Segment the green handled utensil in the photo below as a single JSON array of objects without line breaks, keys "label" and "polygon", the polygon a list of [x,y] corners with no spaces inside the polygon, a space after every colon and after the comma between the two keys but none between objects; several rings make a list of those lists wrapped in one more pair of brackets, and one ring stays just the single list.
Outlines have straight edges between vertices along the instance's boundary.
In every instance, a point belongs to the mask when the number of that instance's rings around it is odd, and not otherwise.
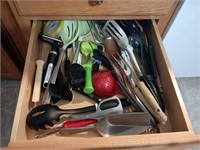
[{"label": "green handled utensil", "polygon": [[84,93],[90,94],[94,92],[94,89],[92,83],[92,62],[88,62],[87,64],[83,64],[84,70],[85,68],[85,74],[86,72],[85,77],[85,83],[84,90],[83,88]]},{"label": "green handled utensil", "polygon": [[81,53],[86,57],[88,57],[88,60],[86,64],[83,64],[83,66],[85,70],[86,73],[85,78],[85,83],[84,90],[83,88],[84,93],[90,94],[94,92],[94,89],[92,83],[92,62],[91,58],[93,55],[93,50],[96,49],[97,49],[97,45],[95,43],[87,41],[87,42],[85,41],[81,43]]}]

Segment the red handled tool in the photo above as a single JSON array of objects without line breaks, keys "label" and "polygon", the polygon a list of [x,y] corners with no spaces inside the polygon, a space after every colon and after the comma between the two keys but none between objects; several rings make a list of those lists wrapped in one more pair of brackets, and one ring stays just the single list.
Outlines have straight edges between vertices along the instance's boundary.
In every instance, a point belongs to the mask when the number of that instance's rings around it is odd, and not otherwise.
[{"label": "red handled tool", "polygon": [[58,125],[57,126],[57,127],[49,129],[50,130],[40,130],[38,134],[34,137],[39,138],[45,137],[47,136],[57,132],[62,128],[76,128],[88,126],[97,122],[97,120],[95,119],[85,119],[83,120],[69,121],[65,121]]}]

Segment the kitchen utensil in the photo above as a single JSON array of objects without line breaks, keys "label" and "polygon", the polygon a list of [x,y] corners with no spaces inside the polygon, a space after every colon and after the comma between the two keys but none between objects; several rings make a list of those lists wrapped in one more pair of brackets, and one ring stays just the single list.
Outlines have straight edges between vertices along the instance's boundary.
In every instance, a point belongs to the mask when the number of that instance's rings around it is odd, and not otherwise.
[{"label": "kitchen utensil", "polygon": [[93,124],[97,122],[97,120],[93,119],[85,119],[85,120],[69,121],[65,121],[60,124],[59,123],[56,127],[48,129],[49,130],[40,130],[35,137],[36,138],[40,138],[45,137],[49,135],[53,134],[59,131],[61,127],[62,128],[75,128],[87,126]]},{"label": "kitchen utensil", "polygon": [[148,42],[147,37],[142,27],[137,21],[131,20],[120,20],[116,22],[118,22],[126,33],[127,34],[129,35],[129,39],[130,43],[134,48],[134,53],[137,54],[138,57],[137,61],[140,61],[137,63],[142,63],[142,67],[141,65],[139,65],[142,73],[143,73],[143,76],[140,77],[141,79],[145,84],[155,98],[162,110],[164,111],[165,109],[164,101],[159,89],[158,85],[160,85],[159,79],[156,66],[154,60],[152,52],[152,47]]},{"label": "kitchen utensil", "polygon": [[111,36],[111,37],[115,38],[115,39],[121,48],[127,51],[129,55],[131,61],[131,65],[136,69],[136,72],[138,76],[141,76],[141,71],[138,64],[135,56],[133,51],[133,47],[129,44],[128,38],[122,28],[113,20],[108,20],[104,26],[102,30],[103,34],[107,37]]},{"label": "kitchen utensil", "polygon": [[63,20],[50,20],[52,21],[47,21],[45,25],[44,23],[43,33],[48,36],[57,38],[58,36],[59,38],[60,34],[62,31],[64,27],[64,25],[65,25]]},{"label": "kitchen utensil", "polygon": [[92,83],[92,61],[91,57],[93,56],[93,50],[96,49],[97,49],[97,45],[94,43],[89,41],[85,42],[87,41],[81,43],[81,53],[88,59],[86,64],[83,64],[83,66],[85,69],[85,85],[83,91],[88,94],[90,94],[94,92],[94,89]]},{"label": "kitchen utensil", "polygon": [[67,79],[71,85],[72,87],[77,88],[82,88],[84,86],[85,76],[85,71],[84,67],[76,63],[72,64],[71,64],[66,68],[65,69],[65,73],[67,77]]},{"label": "kitchen utensil", "polygon": [[36,62],[36,68],[35,77],[33,89],[32,99],[32,103],[33,101],[35,104],[40,101],[41,86],[42,82],[42,77],[43,69],[45,62],[42,57],[43,45],[43,43],[39,43],[42,45],[40,45],[39,58]]},{"label": "kitchen utensil", "polygon": [[33,102],[39,102],[40,98],[40,94],[41,88],[42,77],[43,67],[45,62],[42,60],[37,60],[36,63],[37,68],[36,71],[34,84],[33,88],[32,101]]},{"label": "kitchen utensil", "polygon": [[94,106],[90,107],[86,107],[77,109],[70,109],[68,110],[60,109],[58,106],[49,104],[44,104],[46,105],[41,105],[34,108],[28,113],[26,120],[26,122],[29,128],[36,130],[42,129],[46,129],[45,125],[53,126],[54,125],[53,123],[54,119],[55,121],[59,121],[60,120],[60,116],[64,114],[70,114],[83,113],[88,112],[95,111],[95,107]]},{"label": "kitchen utensil", "polygon": [[[129,96],[129,98],[134,106],[138,111],[143,111],[145,110],[144,106],[140,106],[143,105],[137,99],[132,89],[132,87],[129,80],[127,79],[126,75],[122,74],[124,73],[122,68],[118,67],[115,61],[119,62],[117,61],[119,60],[114,60],[113,57],[115,58],[114,55],[118,55],[116,56],[119,57],[121,53],[117,52],[119,51],[119,49],[118,45],[113,38],[108,38],[110,37],[106,38],[104,43],[105,47],[105,52],[104,52],[109,58],[111,62],[112,59],[111,65],[112,63],[112,68],[113,68],[116,74],[116,78],[118,79],[121,89],[125,89],[123,91],[125,92],[126,96]],[[116,51],[112,50],[113,51],[112,53],[110,52],[113,47],[114,49],[115,47]],[[112,44],[114,46],[109,46]]]},{"label": "kitchen utensil", "polygon": [[105,38],[104,42],[105,50],[108,54],[114,56],[116,58],[118,58],[118,54],[121,55],[121,52],[119,47],[117,43],[113,37],[109,37]]},{"label": "kitchen utensil", "polygon": [[97,49],[95,52],[95,58],[96,58],[101,61],[104,66],[113,73],[114,76],[117,80],[118,84],[126,97],[128,98],[130,102],[134,107],[136,110],[140,112],[145,111],[145,108],[140,104],[136,98],[135,96],[134,98],[133,94],[130,94],[130,93],[127,89],[126,85],[124,84],[122,75],[117,67],[115,63],[114,63],[110,60],[108,55]]},{"label": "kitchen utensil", "polygon": [[39,35],[38,38],[43,41],[51,45],[52,47],[50,51],[48,56],[46,65],[45,74],[43,82],[42,89],[46,89],[47,86],[50,78],[52,74],[54,68],[58,59],[59,52],[59,48],[62,47],[63,44],[61,40],[58,39],[60,33],[63,29],[64,25],[64,21],[60,20],[56,20],[52,21],[48,21],[46,24],[42,25],[44,26],[42,31]]},{"label": "kitchen utensil", "polygon": [[88,20],[89,27],[90,25],[92,35],[95,40],[96,43],[101,43],[102,45],[104,38],[103,34],[102,36],[102,31],[98,24],[95,22],[97,21],[91,20],[89,22]]},{"label": "kitchen utensil", "polygon": [[66,82],[64,77],[63,76],[62,72],[59,70],[57,77],[56,82],[55,84],[50,84],[49,87],[49,92],[51,96],[51,102],[54,104],[61,100],[61,99],[63,100],[72,101],[73,97],[71,86],[67,83],[69,82]]},{"label": "kitchen utensil", "polygon": [[[121,103],[120,101],[120,103],[116,100],[111,99],[104,102],[102,100],[102,103],[97,105],[98,106],[94,105],[90,106],[81,108],[64,110],[65,109],[60,109],[58,106],[49,104],[41,105],[34,108],[28,113],[26,120],[26,122],[29,128],[36,130],[42,129],[46,129],[46,125],[50,126],[54,126],[53,121],[59,121],[62,114],[77,114],[89,112],[92,112],[98,109],[105,110],[111,108],[119,108]],[[86,117],[85,119],[87,119]]]},{"label": "kitchen utensil", "polygon": [[79,31],[78,35],[79,33],[78,41],[78,45],[73,59],[72,63],[76,63],[81,64],[80,51],[80,45],[83,39],[83,38],[89,34],[91,29],[90,28],[87,21],[78,21],[79,23]]},{"label": "kitchen utensil", "polygon": [[[111,113],[123,113],[123,108],[121,102],[119,98],[115,96],[112,97],[107,99],[105,99],[102,101],[97,105],[96,106],[96,112],[94,113],[89,114],[85,115],[76,115],[70,116],[71,120],[75,120],[92,119],[96,119],[98,120],[107,115]],[[108,108],[103,107],[106,103],[110,103],[111,101],[113,104],[113,106]]]},{"label": "kitchen utensil", "polygon": [[152,124],[148,113],[142,112],[132,112],[132,113],[112,114],[110,114],[103,118],[99,120],[98,121],[98,122],[89,126],[87,126],[76,128],[60,128],[59,132],[61,135],[65,135],[77,133],[84,132],[92,130],[97,130],[97,131],[101,136],[106,137],[112,136],[127,135],[139,134],[144,133],[151,127],[152,127]]},{"label": "kitchen utensil", "polygon": [[[108,55],[110,58],[111,59],[113,60],[113,63],[118,63],[118,60],[117,61],[116,57],[119,58],[120,54],[121,54],[120,51],[119,47],[115,40],[113,39],[115,38],[109,37],[104,40],[105,50]],[[129,82],[129,80],[127,80],[126,75],[122,74],[125,72],[123,72],[123,68],[118,67],[119,71],[122,75],[121,78],[126,86],[130,94],[134,94],[134,91],[133,93],[132,88]]]},{"label": "kitchen utensil", "polygon": [[63,45],[63,42],[61,40],[47,36],[42,33],[40,33],[38,37],[40,40],[45,42],[51,45],[52,48],[51,49],[48,55],[46,68],[45,70],[45,74],[43,82],[42,89],[46,89],[47,86],[52,73],[57,61],[59,52],[59,48]]},{"label": "kitchen utensil", "polygon": [[[42,52],[44,49],[44,44],[42,43],[40,44],[41,48],[39,54],[39,60],[36,61],[36,65],[37,69],[36,68],[35,78],[33,91],[32,98],[32,102],[37,103],[35,102],[39,102],[40,98],[40,94],[42,82],[42,77],[43,69],[45,62],[43,59]],[[58,41],[55,43],[59,43],[57,44],[55,45],[62,45],[62,41]],[[40,40],[40,37],[42,37],[40,33],[38,37]],[[43,26],[42,28],[44,29],[44,21],[42,25]],[[45,40],[47,38],[43,37],[45,38],[41,38]],[[49,62],[47,59],[47,64],[49,64]],[[51,43],[49,40],[47,43]],[[54,41],[56,40],[52,39],[50,40],[54,40]]]},{"label": "kitchen utensil", "polygon": [[[51,77],[49,81],[49,83],[54,84],[55,84],[58,72],[63,58],[66,51],[67,46],[71,44],[75,41],[78,36],[78,22],[76,21],[64,21],[64,26],[63,30],[60,34],[61,38],[63,42],[64,43],[62,49],[61,47],[61,52],[60,52],[58,60]],[[47,86],[47,87],[44,94],[43,99],[43,104],[49,104],[51,99],[51,95],[49,93],[49,86]]]},{"label": "kitchen utensil", "polygon": [[[110,21],[107,21],[102,30],[105,35],[114,37],[117,41],[121,48],[125,49],[128,53],[129,54],[129,58],[131,61],[131,65],[132,63],[133,67],[130,66],[132,70],[134,70],[136,74],[138,77],[142,77],[143,75],[137,62],[137,60],[135,56],[133,51],[133,47],[130,46],[129,43],[128,39],[125,33],[117,23],[113,20],[108,20]],[[152,107],[154,107],[154,111],[156,111],[156,117],[158,121],[164,124],[167,120],[167,118],[158,104],[156,100],[152,94],[143,82],[142,82],[138,79],[136,82],[137,86],[138,86],[145,97],[149,101],[150,101]],[[129,63],[128,61],[127,63]]]},{"label": "kitchen utensil", "polygon": [[[135,82],[134,82],[130,79],[135,77],[132,74],[132,73],[128,67],[126,66],[123,68],[121,64],[117,61],[115,57],[113,57],[116,62],[118,66],[118,68],[122,68],[120,69],[121,71],[121,73],[124,79],[126,86],[130,88],[128,88],[129,90],[129,92],[131,92],[137,95],[137,96],[144,106],[152,113],[154,112],[152,108],[151,107],[143,95],[140,91],[136,86]],[[123,63],[124,61],[123,59],[120,55],[120,57],[122,60]],[[154,117],[156,114],[154,113]]]},{"label": "kitchen utensil", "polygon": [[[149,90],[145,85],[143,81],[140,81],[138,77],[137,78],[136,73],[129,65],[121,56],[119,56],[123,62],[126,66],[127,67],[129,68],[132,74],[132,78],[134,82],[135,86],[134,90],[137,95],[149,111],[156,119],[159,123],[165,124],[166,120],[167,122],[167,117],[162,110],[156,101],[154,97]],[[136,76],[133,76],[134,75]]]},{"label": "kitchen utensil", "polygon": [[114,114],[110,114],[104,118],[97,122],[97,130],[100,135],[104,137],[114,136],[125,135],[129,135],[140,134],[142,133],[150,127],[151,127],[152,123],[151,122],[151,118],[149,115],[149,113],[141,112],[132,112],[132,113]]}]

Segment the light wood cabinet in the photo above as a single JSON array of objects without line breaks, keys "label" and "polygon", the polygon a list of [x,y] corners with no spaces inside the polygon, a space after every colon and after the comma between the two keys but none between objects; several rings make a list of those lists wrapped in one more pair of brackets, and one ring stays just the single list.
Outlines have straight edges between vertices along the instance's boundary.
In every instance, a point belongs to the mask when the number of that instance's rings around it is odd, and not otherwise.
[{"label": "light wood cabinet", "polygon": [[[23,67],[24,67],[28,44],[30,33],[31,25],[29,20],[25,20],[20,17],[19,16],[10,6],[7,1],[1,1],[1,36],[1,41],[3,45],[2,51],[6,52],[4,53],[3,53],[1,61],[2,67],[1,77],[6,78],[17,79],[21,79],[21,76],[23,72]],[[6,64],[13,64],[9,67],[6,67]],[[13,66],[17,71],[13,71]],[[6,53],[6,58],[5,56]]]},{"label": "light wood cabinet", "polygon": [[21,79],[22,74],[21,73],[17,67],[16,66],[16,65],[11,58],[7,52],[7,51],[3,45],[1,43],[1,78],[16,79]]}]

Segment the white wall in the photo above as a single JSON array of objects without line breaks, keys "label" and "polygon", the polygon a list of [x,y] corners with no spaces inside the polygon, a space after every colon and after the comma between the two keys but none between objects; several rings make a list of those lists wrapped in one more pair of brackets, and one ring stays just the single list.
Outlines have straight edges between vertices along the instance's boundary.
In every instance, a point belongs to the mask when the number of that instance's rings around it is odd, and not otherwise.
[{"label": "white wall", "polygon": [[200,77],[200,0],[185,0],[170,28],[166,34],[165,38],[164,39],[164,45],[166,49],[171,65],[174,71],[176,77],[196,77],[196,76]]}]

